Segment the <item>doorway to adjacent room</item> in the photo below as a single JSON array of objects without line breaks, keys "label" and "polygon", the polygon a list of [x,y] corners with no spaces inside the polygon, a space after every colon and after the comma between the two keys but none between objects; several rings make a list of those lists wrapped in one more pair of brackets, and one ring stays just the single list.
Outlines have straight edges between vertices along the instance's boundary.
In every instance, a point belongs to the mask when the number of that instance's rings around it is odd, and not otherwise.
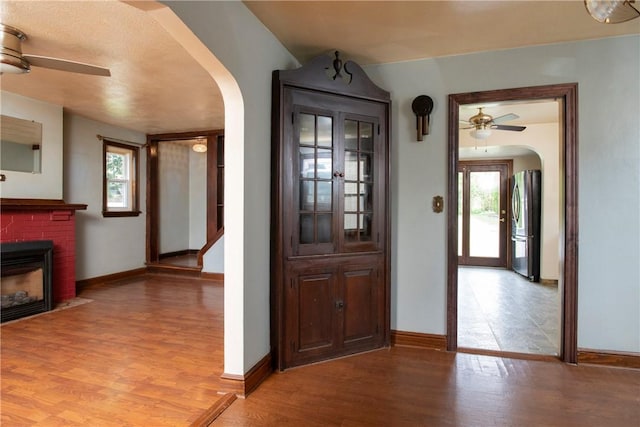
[{"label": "doorway to adjacent room", "polygon": [[223,223],[224,205],[224,130],[206,131],[169,134],[148,135],[147,202],[148,206],[147,245],[147,264],[155,269],[172,270],[199,273],[203,266],[203,256],[224,233]]},{"label": "doorway to adjacent room", "polygon": [[[577,178],[575,112],[575,85],[554,85],[550,86],[450,95],[449,172],[449,189],[448,310],[447,346],[449,350],[463,349],[474,351],[555,355],[568,362],[574,362],[577,355],[576,342],[576,310],[577,264],[576,254],[577,218],[573,207],[577,197]],[[546,101],[557,102],[559,118],[554,142],[558,171],[553,179],[558,200],[556,212],[558,237],[555,248],[560,266],[557,286],[532,282],[511,270],[512,258],[510,192],[510,178],[516,167],[507,168],[506,179],[500,177],[501,173],[494,173],[493,184],[488,164],[518,158],[507,153],[517,147],[503,147],[493,151],[490,143],[484,140],[484,147],[475,147],[472,153],[464,150],[458,121],[466,119],[460,109],[471,105],[475,108],[502,104]],[[534,152],[530,147],[519,147]],[[519,163],[518,168],[527,168]]]},{"label": "doorway to adjacent room", "polygon": [[[514,159],[518,168],[522,168],[526,151],[522,149],[522,154],[513,159],[491,160],[460,160],[458,170],[458,293],[459,308],[458,325],[458,346],[464,348],[557,356],[559,352],[559,304],[557,280],[550,280],[545,284],[533,281],[512,270],[512,253],[521,248],[515,248],[511,231],[513,212],[511,180]],[[540,168],[540,164],[533,164],[534,168]],[[532,157],[539,158],[534,154],[528,154]]]}]

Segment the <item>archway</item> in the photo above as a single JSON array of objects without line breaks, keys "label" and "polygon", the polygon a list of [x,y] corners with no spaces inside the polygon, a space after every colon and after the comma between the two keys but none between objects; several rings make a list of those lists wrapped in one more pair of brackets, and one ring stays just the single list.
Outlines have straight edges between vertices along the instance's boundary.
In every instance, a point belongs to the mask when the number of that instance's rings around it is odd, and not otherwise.
[{"label": "archway", "polygon": [[[220,89],[224,101],[225,121],[225,196],[224,203],[226,212],[225,225],[224,270],[225,277],[224,306],[224,374],[244,375],[244,341],[243,337],[244,309],[243,301],[244,289],[244,223],[242,214],[232,214],[244,212],[244,102],[238,83],[228,70],[176,15],[168,6],[155,2],[131,2],[132,5],[145,11],[154,19],[209,73]],[[203,270],[207,270],[207,259],[205,255]]]}]

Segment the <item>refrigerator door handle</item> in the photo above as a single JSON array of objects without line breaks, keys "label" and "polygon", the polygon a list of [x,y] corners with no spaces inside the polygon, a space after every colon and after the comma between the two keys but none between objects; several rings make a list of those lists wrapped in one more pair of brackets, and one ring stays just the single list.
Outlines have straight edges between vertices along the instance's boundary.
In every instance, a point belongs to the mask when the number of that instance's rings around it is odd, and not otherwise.
[{"label": "refrigerator door handle", "polygon": [[516,224],[517,223],[518,223],[520,219],[521,208],[520,203],[520,191],[517,182],[514,185],[512,197],[512,216]]}]

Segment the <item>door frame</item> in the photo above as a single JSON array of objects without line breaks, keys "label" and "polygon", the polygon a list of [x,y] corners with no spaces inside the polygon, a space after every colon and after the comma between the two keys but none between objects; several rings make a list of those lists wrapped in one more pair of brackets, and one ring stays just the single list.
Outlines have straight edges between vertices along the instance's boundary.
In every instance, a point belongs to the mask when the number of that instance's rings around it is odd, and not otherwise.
[{"label": "door frame", "polygon": [[447,351],[457,351],[458,283],[458,226],[457,222],[458,186],[459,111],[460,105],[492,102],[521,101],[547,99],[562,99],[561,114],[561,123],[562,147],[560,151],[561,161],[561,192],[564,196],[560,226],[560,249],[562,296],[560,359],[567,363],[577,363],[577,302],[578,280],[578,166],[577,109],[578,83],[572,83],[452,94],[448,98],[448,207],[447,217],[448,231],[447,262]]},{"label": "door frame", "polygon": [[[498,171],[498,169],[504,169],[504,183],[501,179],[500,187],[504,186],[504,191],[500,191],[501,197],[501,206],[505,212],[501,213],[504,219],[500,225],[501,231],[500,252],[500,256],[498,257],[499,265],[490,261],[494,258],[464,256],[464,249],[463,255],[458,258],[459,265],[483,266],[501,268],[510,268],[510,250],[511,248],[509,236],[510,227],[508,222],[511,217],[510,200],[510,187],[509,182],[510,178],[513,173],[513,161],[509,159],[501,160],[466,160],[458,162],[458,168],[460,168],[461,163],[472,168],[486,168],[492,171]],[[469,230],[463,234],[463,248],[466,246],[469,250]],[[469,218],[470,212],[463,212],[463,224]],[[477,263],[461,264],[460,259],[461,257],[467,261],[473,261]],[[465,179],[463,183],[469,184]]]},{"label": "door frame", "polygon": [[159,172],[158,145],[163,142],[194,139],[199,138],[206,138],[208,147],[207,156],[206,224],[207,240],[204,246],[199,249],[197,256],[197,267],[201,269],[203,265],[203,256],[219,238],[223,234],[223,229],[218,230],[217,201],[217,159],[218,137],[224,135],[224,130],[213,130],[159,134],[147,134],[147,193],[146,250],[146,264],[158,264],[160,260],[160,244],[159,239],[160,227],[159,222],[160,212],[159,193]]}]

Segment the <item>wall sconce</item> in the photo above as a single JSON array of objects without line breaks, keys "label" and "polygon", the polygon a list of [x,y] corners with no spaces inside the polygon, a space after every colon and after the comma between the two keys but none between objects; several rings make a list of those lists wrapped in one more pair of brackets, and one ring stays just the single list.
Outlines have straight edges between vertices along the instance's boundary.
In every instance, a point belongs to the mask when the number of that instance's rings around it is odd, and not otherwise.
[{"label": "wall sconce", "polygon": [[415,115],[416,115],[417,141],[422,141],[424,135],[428,135],[429,133],[430,115],[433,109],[433,99],[426,95],[420,95],[413,100],[412,105],[412,109]]}]

